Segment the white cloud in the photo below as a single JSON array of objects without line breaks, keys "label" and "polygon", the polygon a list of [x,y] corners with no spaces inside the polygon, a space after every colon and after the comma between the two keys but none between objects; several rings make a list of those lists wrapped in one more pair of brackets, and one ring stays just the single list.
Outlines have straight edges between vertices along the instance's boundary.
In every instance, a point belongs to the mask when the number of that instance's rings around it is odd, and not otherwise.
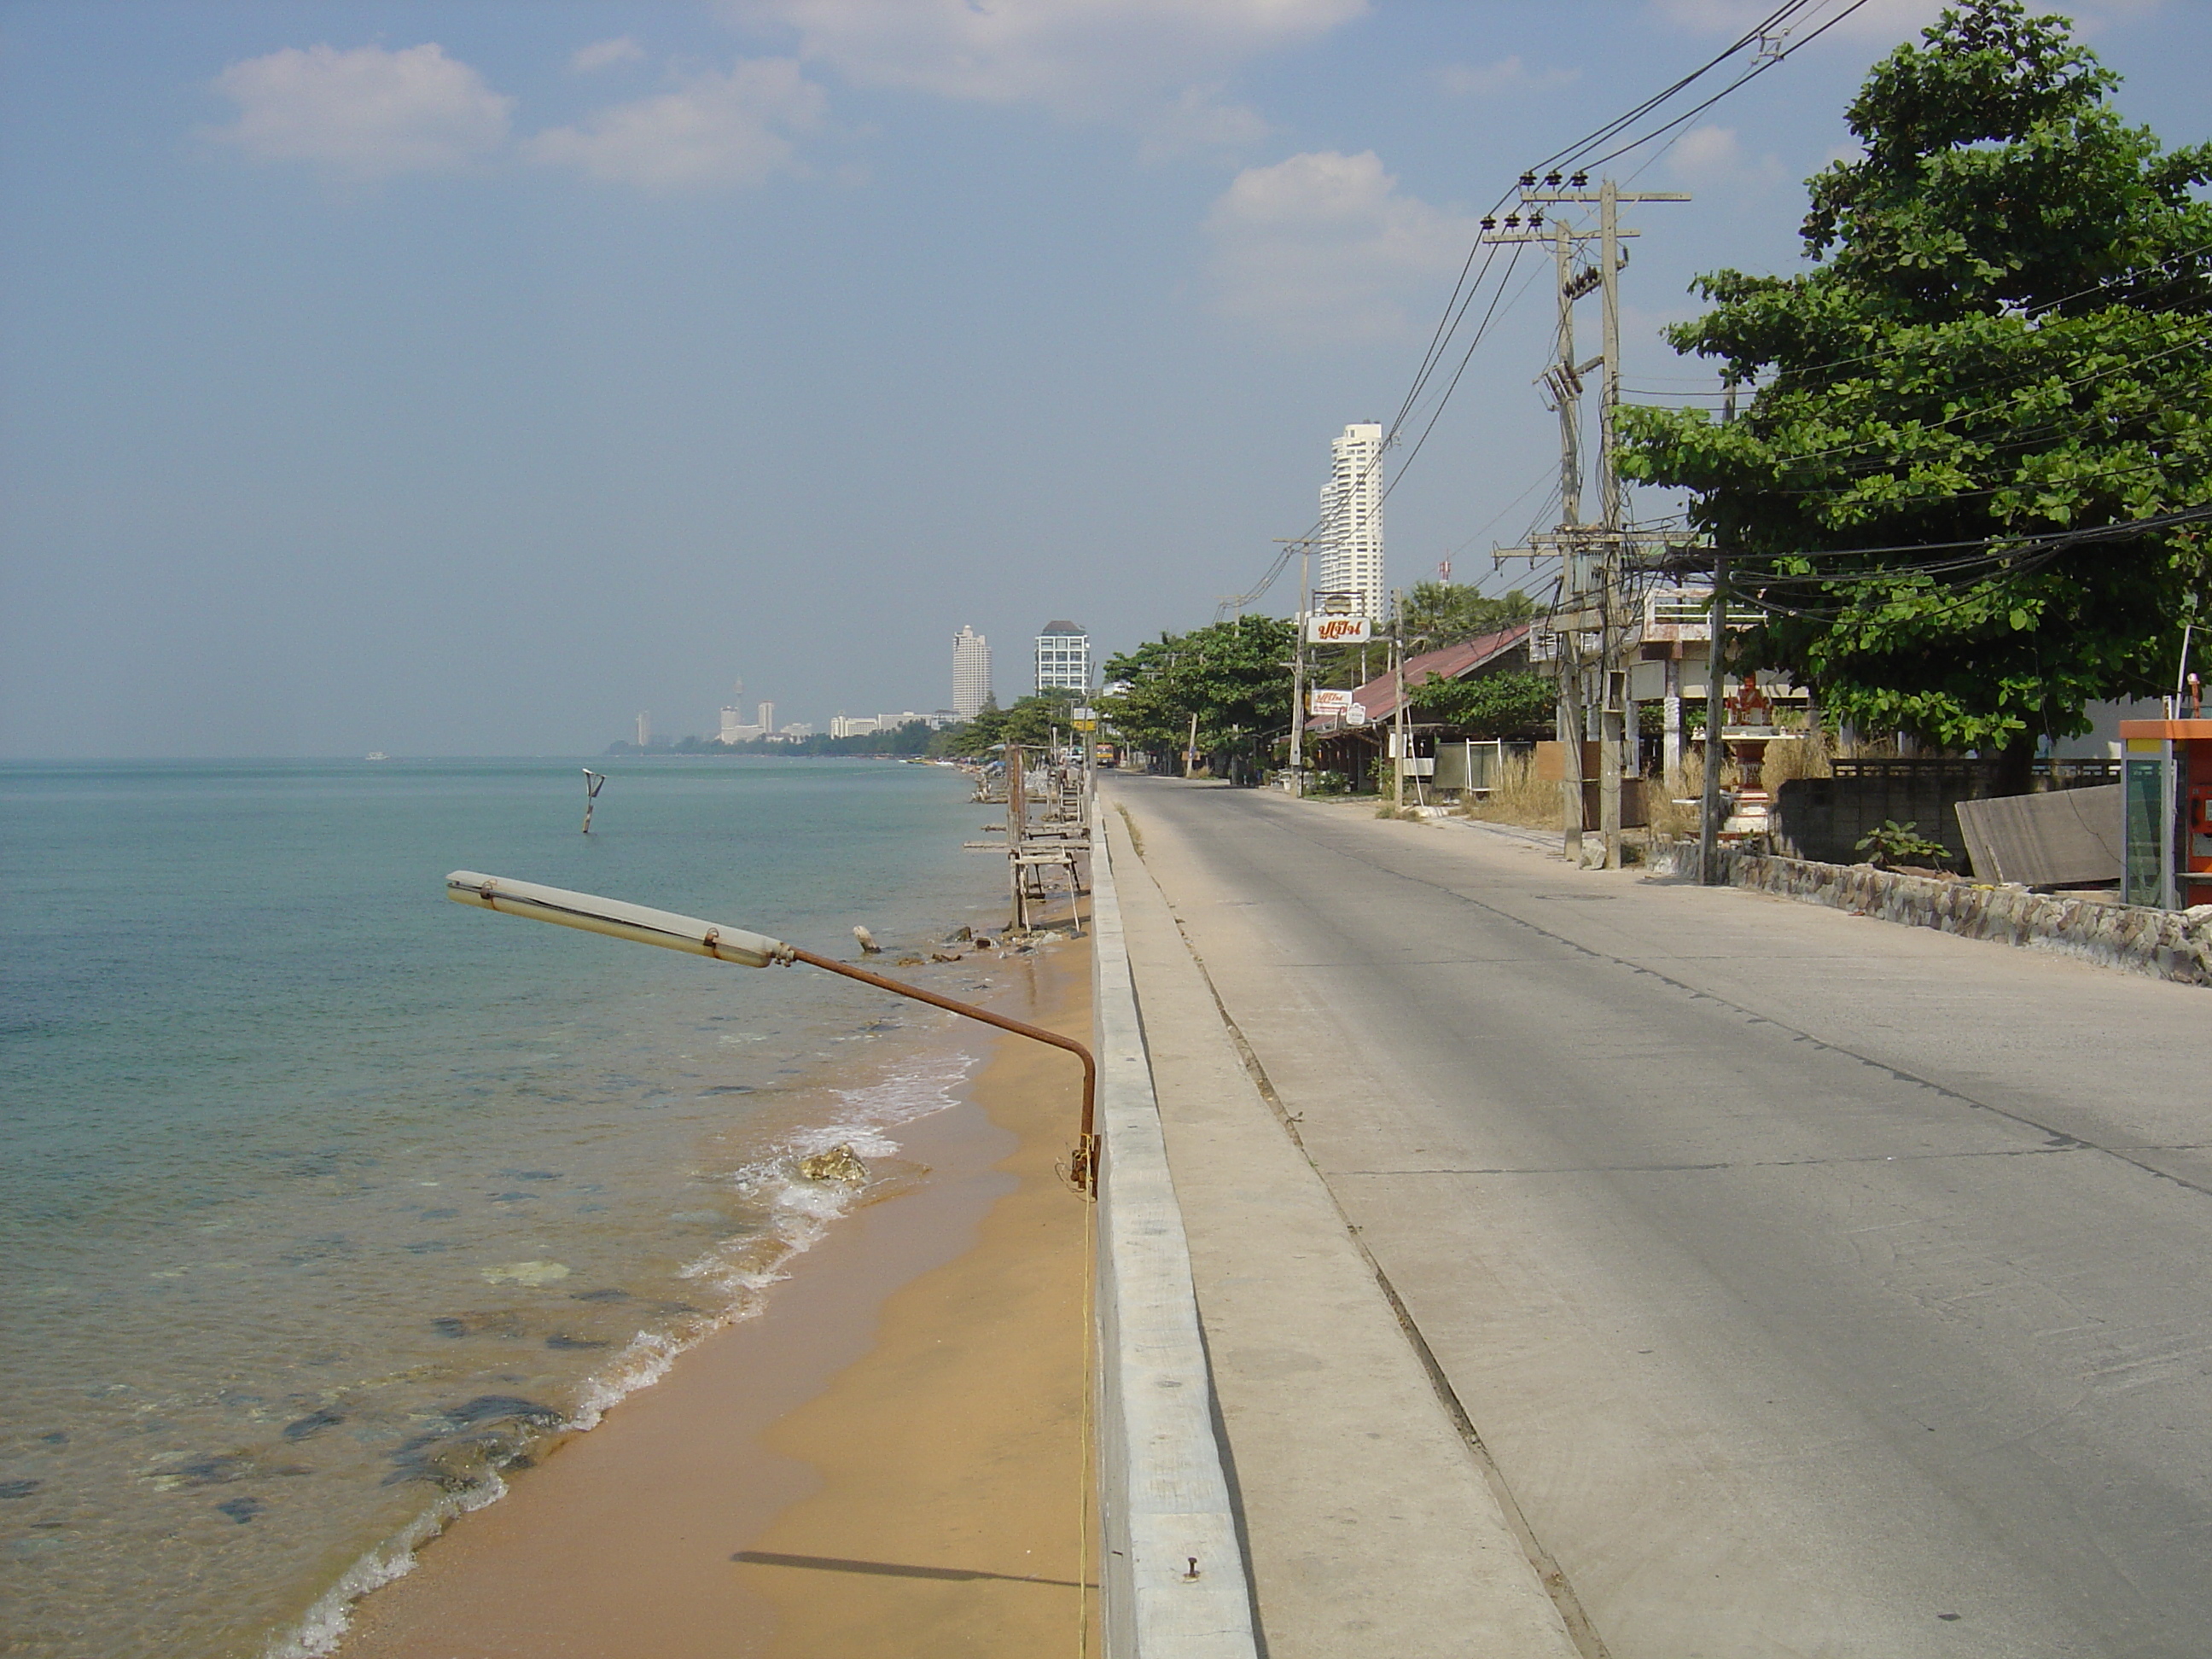
[{"label": "white cloud", "polygon": [[1212,244],[1212,270],[1219,310],[1297,338],[1318,343],[1394,336],[1407,326],[1402,302],[1410,294],[1449,278],[1479,232],[1478,220],[1402,194],[1374,151],[1352,155],[1326,151],[1298,155],[1270,167],[1246,168],[1213,204],[1205,228]]},{"label": "white cloud", "polygon": [[1513,55],[1487,65],[1449,64],[1437,71],[1438,82],[1448,94],[1481,96],[1511,91],[1532,91],[1551,89],[1577,81],[1581,71],[1573,68],[1529,70],[1518,55]]},{"label": "white cloud", "polygon": [[970,102],[1038,105],[1066,118],[1127,120],[1146,136],[1147,151],[1248,143],[1267,130],[1256,113],[1218,100],[1218,79],[1253,55],[1310,42],[1366,12],[1369,0],[725,0],[726,12],[743,24],[792,31],[799,56],[857,85],[909,89]]},{"label": "white cloud", "polygon": [[1151,161],[1194,150],[1243,148],[1258,142],[1274,131],[1270,124],[1250,106],[1219,101],[1222,89],[1218,85],[1187,87],[1174,100],[1142,114],[1138,125],[1143,138],[1142,157]]},{"label": "white cloud", "polygon": [[587,74],[624,62],[641,60],[646,55],[643,48],[632,36],[625,35],[592,43],[580,48],[570,56],[569,69],[573,74]]},{"label": "white cloud", "polygon": [[493,93],[474,69],[447,57],[440,45],[426,44],[395,52],[368,46],[341,52],[325,43],[306,49],[289,48],[231,64],[214,83],[240,110],[236,121],[211,131],[258,160],[306,161],[361,179],[381,178],[410,172],[452,170],[500,149],[507,142],[512,99]]},{"label": "white cloud", "polygon": [[674,91],[598,110],[580,125],[548,130],[530,140],[526,149],[534,161],[577,167],[592,178],[662,192],[694,188],[753,185],[795,164],[791,134],[812,130],[821,124],[827,99],[790,58],[741,59],[727,74],[706,73],[688,77]]},{"label": "white cloud", "polygon": [[1666,152],[1669,170],[1679,181],[1711,185],[1727,184],[1753,185],[1774,182],[1784,175],[1780,160],[1771,155],[1753,160],[1747,155],[1735,129],[1707,125],[1689,129]]}]

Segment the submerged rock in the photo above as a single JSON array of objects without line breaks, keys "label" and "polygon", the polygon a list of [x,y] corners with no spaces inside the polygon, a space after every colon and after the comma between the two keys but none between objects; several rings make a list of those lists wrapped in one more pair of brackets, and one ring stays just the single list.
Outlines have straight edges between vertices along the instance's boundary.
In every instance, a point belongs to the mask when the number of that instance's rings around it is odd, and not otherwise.
[{"label": "submerged rock", "polygon": [[823,1152],[806,1157],[800,1161],[799,1171],[807,1180],[830,1181],[854,1185],[864,1184],[870,1176],[867,1167],[850,1146],[842,1144]]}]

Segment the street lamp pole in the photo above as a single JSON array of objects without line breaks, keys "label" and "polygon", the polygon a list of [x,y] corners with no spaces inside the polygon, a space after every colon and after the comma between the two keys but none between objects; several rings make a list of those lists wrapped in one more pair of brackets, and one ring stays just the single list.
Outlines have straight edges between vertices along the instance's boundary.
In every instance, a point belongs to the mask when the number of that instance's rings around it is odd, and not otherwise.
[{"label": "street lamp pole", "polygon": [[1084,1066],[1084,1088],[1079,1135],[1070,1155],[1067,1175],[1070,1185],[1086,1196],[1096,1197],[1097,1143],[1095,1125],[1097,1063],[1087,1047],[1056,1032],[871,972],[762,934],[611,899],[474,872],[455,871],[446,878],[447,896],[456,902],[751,967],[805,963],[1072,1053]]}]

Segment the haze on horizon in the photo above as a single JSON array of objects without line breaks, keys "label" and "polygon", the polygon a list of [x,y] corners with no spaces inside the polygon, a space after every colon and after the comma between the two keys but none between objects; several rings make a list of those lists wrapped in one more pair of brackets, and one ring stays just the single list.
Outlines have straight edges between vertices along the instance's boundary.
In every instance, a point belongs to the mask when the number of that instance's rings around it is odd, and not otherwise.
[{"label": "haze on horizon", "polygon": [[[6,3],[0,28],[0,757],[49,757],[595,752],[650,708],[658,733],[707,732],[734,678],[799,720],[944,705],[952,634],[967,623],[990,636],[1002,700],[1026,690],[1030,636],[1050,617],[1087,625],[1101,655],[1203,622],[1310,523],[1335,432],[1395,411],[1482,212],[1528,161],[1612,117],[1711,55],[1769,5],[1680,0],[1573,8],[1358,0],[1010,0],[987,14],[953,0],[727,0],[727,3]],[[1792,268],[1805,178],[1842,151],[1844,106],[1869,64],[1935,15],[1919,0],[1878,0],[1620,174],[1697,199],[1644,210],[1623,295],[1629,381],[1667,392],[1712,384],[1656,339],[1699,270]],[[1388,513],[1390,579],[1482,578],[1552,481],[1554,429],[1531,384],[1548,345],[1540,285],[1504,313]],[[2166,0],[2105,0],[2074,10],[2086,40],[2125,78],[2119,106],[2174,145],[2203,138],[2212,8]]]}]

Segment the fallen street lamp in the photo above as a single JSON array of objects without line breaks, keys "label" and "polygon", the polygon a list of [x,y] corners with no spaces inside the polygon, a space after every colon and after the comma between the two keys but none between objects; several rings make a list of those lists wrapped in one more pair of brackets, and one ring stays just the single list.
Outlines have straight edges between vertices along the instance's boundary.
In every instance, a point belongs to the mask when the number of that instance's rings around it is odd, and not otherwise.
[{"label": "fallen street lamp", "polygon": [[1088,1048],[1057,1033],[860,969],[759,933],[599,896],[467,871],[455,871],[446,878],[447,896],[457,902],[755,968],[803,963],[1072,1053],[1083,1061],[1084,1081],[1079,1132],[1066,1171],[1070,1186],[1087,1196],[1096,1195],[1097,1142],[1095,1129],[1096,1063]]}]

